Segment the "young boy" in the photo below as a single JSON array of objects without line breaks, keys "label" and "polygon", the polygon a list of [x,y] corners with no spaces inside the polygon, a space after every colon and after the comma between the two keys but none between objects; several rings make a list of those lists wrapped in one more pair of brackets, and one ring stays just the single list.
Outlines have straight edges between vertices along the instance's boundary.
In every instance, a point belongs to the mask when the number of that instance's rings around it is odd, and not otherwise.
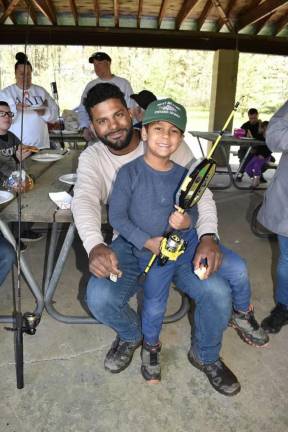
[{"label": "young boy", "polygon": [[[185,175],[187,170],[174,163],[170,159],[171,154],[176,151],[181,142],[186,125],[186,112],[184,107],[169,99],[153,101],[146,110],[143,121],[142,136],[143,140],[147,142],[147,147],[144,155],[126,165],[119,170],[111,196],[109,204],[109,219],[112,226],[120,234],[122,241],[127,241],[134,246],[133,254],[138,257],[140,269],[144,270],[150,258],[152,253],[158,255],[162,237],[169,225],[176,230],[181,230],[181,236],[188,243],[185,253],[179,257],[177,261],[168,261],[163,267],[156,264],[150,269],[144,284],[144,296],[142,312],[142,322],[143,344],[141,354],[142,362],[141,371],[144,378],[151,383],[159,382],[161,378],[160,361],[160,355],[161,346],[159,338],[169,292],[169,287],[176,267],[189,263],[193,272],[192,260],[198,241],[195,226],[197,222],[197,206],[182,214],[174,209],[175,194]],[[250,284],[245,282],[240,286],[234,287],[230,284],[234,303],[238,310],[243,311],[246,328],[248,319],[253,318],[256,324],[251,332],[258,345],[267,344],[268,337],[259,327],[254,318],[253,311],[249,311],[250,297]],[[219,274],[229,282],[230,277],[229,270],[225,265],[225,256],[226,248],[220,247],[224,253],[224,259]],[[239,318],[234,311],[232,325],[236,327],[236,322]]]},{"label": "young boy", "polygon": [[[13,171],[17,168],[18,163],[22,153],[22,159],[24,159],[31,154],[30,150],[22,146],[22,151],[20,152],[19,146],[21,143],[19,139],[13,133],[9,131],[9,129],[12,123],[12,119],[14,115],[11,111],[8,103],[4,101],[0,101],[0,188],[5,186],[5,182]],[[22,251],[26,249],[26,247],[21,241],[21,249]],[[2,238],[2,247],[4,247],[5,238]],[[10,252],[12,253],[9,247]]]}]

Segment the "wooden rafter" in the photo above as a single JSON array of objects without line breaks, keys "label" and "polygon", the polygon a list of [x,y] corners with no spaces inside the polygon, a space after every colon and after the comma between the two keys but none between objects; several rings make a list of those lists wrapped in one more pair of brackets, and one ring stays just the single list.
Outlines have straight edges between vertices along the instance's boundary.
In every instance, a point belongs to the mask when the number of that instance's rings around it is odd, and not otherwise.
[{"label": "wooden rafter", "polygon": [[273,13],[269,14],[271,15],[266,15],[265,17],[258,21],[253,25],[253,29],[252,31],[254,35],[257,35],[261,30],[269,19]]},{"label": "wooden rafter", "polygon": [[178,31],[184,20],[188,17],[192,10],[195,4],[196,4],[198,0],[188,0],[183,2],[182,6],[176,18],[175,26]]},{"label": "wooden rafter", "polygon": [[27,7],[27,9],[34,25],[37,25],[37,18],[35,10],[33,5],[31,1],[28,0],[24,0],[25,3]]},{"label": "wooden rafter", "polygon": [[37,9],[38,8],[48,19],[53,25],[57,25],[57,22],[55,10],[53,5],[52,5],[50,0],[32,0],[32,1]]},{"label": "wooden rafter", "polygon": [[100,14],[98,0],[93,0],[93,4],[96,20],[96,25],[98,28],[99,24]]},{"label": "wooden rafter", "polygon": [[137,28],[140,28],[141,20],[143,5],[143,0],[139,0],[138,8],[137,21]]},{"label": "wooden rafter", "polygon": [[115,28],[119,28],[119,10],[120,8],[119,4],[119,0],[113,0],[114,6],[114,18]]},{"label": "wooden rafter", "polygon": [[[230,12],[232,8],[235,3],[235,1],[233,0],[229,0],[225,9],[225,13],[228,18],[229,18]],[[220,30],[225,23],[224,22],[221,16],[220,16],[216,24],[216,31],[220,31]],[[259,1],[260,0],[256,0],[258,4]]]},{"label": "wooden rafter", "polygon": [[233,26],[227,15],[224,10],[219,0],[212,0],[212,2],[214,5],[218,13],[220,18],[227,27],[230,32],[234,33],[235,31]]},{"label": "wooden rafter", "polygon": [[[1,17],[0,18],[0,24],[3,24],[6,20],[12,13],[19,2],[21,0],[12,0],[6,7],[6,8],[3,13]],[[3,3],[4,5],[4,2]]]},{"label": "wooden rafter", "polygon": [[166,10],[168,2],[170,1],[168,0],[162,0],[162,1],[159,14],[158,21],[158,28],[160,29],[162,21],[165,15]]},{"label": "wooden rafter", "polygon": [[74,18],[75,24],[77,27],[78,25],[78,15],[77,8],[75,2],[75,0],[69,0],[71,11]]},{"label": "wooden rafter", "polygon": [[287,25],[288,21],[288,14],[287,14],[281,18],[276,24],[276,29],[275,27],[274,35],[276,35]]},{"label": "wooden rafter", "polygon": [[254,23],[269,15],[274,12],[282,6],[288,3],[288,1],[286,0],[267,0],[262,3],[256,8],[251,9],[246,13],[241,16],[240,17],[237,23],[237,29],[238,31],[250,24]]},{"label": "wooden rafter", "polygon": [[[1,5],[2,3],[3,8],[6,9],[9,5],[8,0],[1,0],[0,3]],[[10,16],[10,18],[13,23],[13,24],[17,24],[17,22],[16,18],[15,18],[13,13],[11,13]]]},{"label": "wooden rafter", "polygon": [[212,7],[212,3],[211,0],[207,0],[206,3],[203,8],[201,14],[198,19],[197,22],[198,31],[200,31],[201,28],[204,23],[206,18],[209,11]]}]

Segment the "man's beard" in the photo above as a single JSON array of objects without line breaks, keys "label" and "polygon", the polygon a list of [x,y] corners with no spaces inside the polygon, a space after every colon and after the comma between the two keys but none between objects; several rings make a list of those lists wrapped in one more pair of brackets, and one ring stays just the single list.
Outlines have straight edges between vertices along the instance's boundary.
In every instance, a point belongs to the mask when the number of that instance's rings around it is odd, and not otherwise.
[{"label": "man's beard", "polygon": [[102,142],[108,147],[113,150],[119,151],[128,147],[131,141],[133,134],[133,126],[131,121],[131,125],[130,128],[122,128],[112,132],[114,133],[120,131],[126,131],[127,133],[126,137],[124,139],[120,139],[116,141],[110,141],[109,138],[109,134],[103,136],[97,135],[101,142]]}]

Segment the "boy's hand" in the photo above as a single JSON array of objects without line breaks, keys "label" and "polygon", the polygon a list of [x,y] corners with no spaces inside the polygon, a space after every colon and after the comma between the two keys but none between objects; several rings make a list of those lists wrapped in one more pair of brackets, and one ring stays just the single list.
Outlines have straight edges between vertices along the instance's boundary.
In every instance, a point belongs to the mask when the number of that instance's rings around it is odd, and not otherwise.
[{"label": "boy's hand", "polygon": [[160,251],[160,245],[163,238],[164,237],[155,237],[147,240],[144,245],[145,248],[150,250],[154,255],[159,255]]},{"label": "boy's hand", "polygon": [[[175,211],[170,215],[169,220],[169,224],[173,229],[178,230],[182,230],[187,229],[191,226],[192,220],[191,222],[191,218],[186,212],[182,213],[178,212],[180,211]],[[176,206],[175,206],[176,208],[178,207]]]},{"label": "boy's hand", "polygon": [[19,161],[22,159],[23,160],[27,158],[29,155],[30,157],[31,152],[29,148],[28,147],[23,145],[22,148],[22,152],[19,147],[17,151],[16,152],[16,156]]},{"label": "boy's hand", "polygon": [[89,269],[91,273],[100,278],[108,277],[112,274],[120,277],[122,273],[118,267],[118,260],[116,255],[112,249],[107,246],[103,244],[99,244],[94,247],[90,252],[89,257]]}]

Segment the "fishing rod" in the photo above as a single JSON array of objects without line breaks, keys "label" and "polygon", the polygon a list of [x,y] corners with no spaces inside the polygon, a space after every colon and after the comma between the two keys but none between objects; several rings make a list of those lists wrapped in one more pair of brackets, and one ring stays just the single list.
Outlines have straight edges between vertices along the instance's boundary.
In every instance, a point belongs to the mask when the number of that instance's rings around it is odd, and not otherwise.
[{"label": "fishing rod", "polygon": [[66,148],[65,147],[63,135],[64,123],[64,121],[60,114],[59,96],[58,92],[57,85],[56,81],[52,81],[50,85],[51,85],[51,89],[53,97],[57,104],[58,108],[59,127],[60,129],[60,144],[62,149]]},{"label": "fishing rod", "polygon": [[[236,102],[224,125],[219,133],[206,158],[201,158],[193,162],[178,190],[176,194],[175,203],[176,210],[183,214],[185,210],[196,205],[204,193],[216,172],[216,163],[212,157],[220,143],[223,135],[239,106],[240,102]],[[180,233],[174,230],[170,231],[168,227],[168,231],[165,233],[160,245],[160,255],[153,254],[143,272],[139,275],[138,279],[139,283],[143,283],[145,280],[147,275],[157,258],[160,265],[164,265],[168,260],[175,261],[183,254],[186,248],[187,244],[181,237]]]},{"label": "fishing rod", "polygon": [[[24,367],[23,344],[23,333],[34,335],[36,331],[36,328],[40,321],[40,316],[32,312],[22,313],[21,271],[21,258],[20,260],[21,248],[22,208],[22,192],[24,188],[22,173],[23,161],[22,162],[24,115],[24,102],[26,78],[28,62],[27,54],[28,38],[28,31],[26,35],[24,50],[25,59],[24,64],[24,76],[22,88],[21,126],[20,132],[19,161],[18,166],[19,170],[18,174],[17,201],[18,222],[17,227],[16,256],[17,266],[17,285],[13,284],[13,328],[4,328],[14,332],[15,368],[16,366],[16,384],[18,389],[24,388]],[[27,16],[27,26],[28,24],[31,5],[31,1],[29,1]]]}]

